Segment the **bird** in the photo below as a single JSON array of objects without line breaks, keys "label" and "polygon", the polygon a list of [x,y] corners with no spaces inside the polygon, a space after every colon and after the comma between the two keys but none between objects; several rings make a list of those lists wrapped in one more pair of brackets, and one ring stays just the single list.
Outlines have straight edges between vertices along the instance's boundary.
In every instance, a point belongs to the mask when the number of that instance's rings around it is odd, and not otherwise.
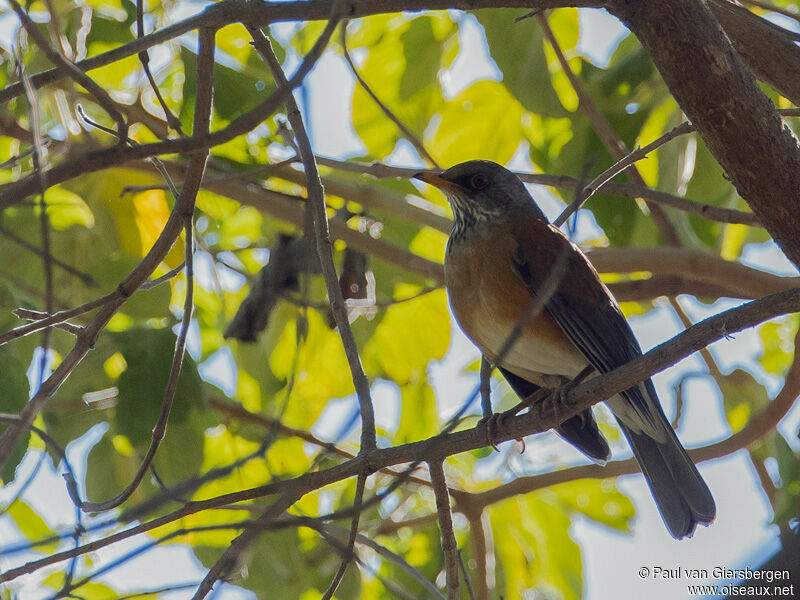
[{"label": "bird", "polygon": [[[490,363],[497,367],[517,395],[524,399],[543,391],[564,390],[590,375],[608,372],[642,355],[641,347],[615,299],[583,252],[548,220],[519,178],[501,165],[487,160],[469,160],[441,172],[425,171],[412,176],[443,191],[452,208],[454,219],[445,254],[445,283],[452,311],[461,329]],[[632,449],[669,533],[677,540],[692,535],[698,524],[709,525],[716,517],[716,506],[711,492],[665,416],[651,378],[605,400]],[[603,465],[610,457],[610,449],[598,427],[591,408],[563,422],[555,431],[594,461]]]}]

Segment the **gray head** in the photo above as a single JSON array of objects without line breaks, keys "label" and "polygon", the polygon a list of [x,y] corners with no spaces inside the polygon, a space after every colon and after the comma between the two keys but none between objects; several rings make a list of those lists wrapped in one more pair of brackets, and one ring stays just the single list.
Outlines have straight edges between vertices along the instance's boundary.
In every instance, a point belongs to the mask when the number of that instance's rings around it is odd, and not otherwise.
[{"label": "gray head", "polygon": [[437,187],[445,194],[453,209],[455,220],[453,235],[458,235],[483,220],[487,220],[522,211],[526,214],[545,220],[546,218],[534,201],[520,179],[513,173],[496,163],[484,160],[472,160],[454,166],[440,173],[424,172],[417,174],[413,177]]}]

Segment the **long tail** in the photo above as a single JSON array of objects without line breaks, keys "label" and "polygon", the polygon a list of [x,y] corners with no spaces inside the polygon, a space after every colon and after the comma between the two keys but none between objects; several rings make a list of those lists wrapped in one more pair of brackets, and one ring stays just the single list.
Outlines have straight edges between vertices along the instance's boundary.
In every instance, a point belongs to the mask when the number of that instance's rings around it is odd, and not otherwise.
[{"label": "long tail", "polygon": [[663,519],[672,536],[678,539],[692,535],[698,524],[709,525],[716,516],[715,503],[710,491],[667,420],[656,398],[651,382],[643,388],[655,402],[647,402],[659,425],[658,440],[638,427],[625,423],[625,416],[614,410],[619,423],[633,450]]}]

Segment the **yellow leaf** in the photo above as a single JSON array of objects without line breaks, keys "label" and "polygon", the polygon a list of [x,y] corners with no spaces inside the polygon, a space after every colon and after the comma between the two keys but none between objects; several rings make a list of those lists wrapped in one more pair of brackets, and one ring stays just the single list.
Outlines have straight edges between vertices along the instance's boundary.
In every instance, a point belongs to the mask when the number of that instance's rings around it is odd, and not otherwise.
[{"label": "yellow leaf", "polygon": [[89,229],[93,228],[95,223],[94,215],[89,207],[80,196],[75,193],[58,186],[47,191],[46,195],[47,213],[51,226],[57,230],[64,230],[74,225],[80,225]]},{"label": "yellow leaf", "polygon": [[[424,371],[430,361],[441,359],[448,348],[450,336],[450,321],[446,303],[446,294],[442,289],[409,301],[393,305],[389,308],[364,349],[363,356],[366,368],[372,373],[386,376],[401,385],[405,385]],[[407,297],[419,290],[416,286],[405,284],[396,286],[395,295],[398,297]]]},{"label": "yellow leaf", "polygon": [[430,151],[444,164],[454,164],[473,159],[487,159],[503,164],[509,161],[522,141],[522,123],[523,109],[519,102],[511,95],[503,84],[493,81],[483,80],[473,84],[445,104],[440,124],[430,142]]},{"label": "yellow leaf", "polygon": [[[166,200],[165,191],[158,189],[151,189],[139,193],[133,196],[134,217],[139,233],[143,257],[149,251],[163,230],[170,215],[170,209]],[[166,263],[173,268],[180,264],[184,257],[183,243],[178,242],[172,248],[165,259]]]}]

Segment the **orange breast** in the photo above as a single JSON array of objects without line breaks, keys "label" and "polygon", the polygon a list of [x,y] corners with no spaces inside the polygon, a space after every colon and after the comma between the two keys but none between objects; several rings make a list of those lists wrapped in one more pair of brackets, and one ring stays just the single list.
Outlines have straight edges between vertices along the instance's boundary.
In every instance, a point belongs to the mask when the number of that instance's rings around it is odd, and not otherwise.
[{"label": "orange breast", "polygon": [[[446,258],[445,277],[452,309],[462,329],[487,357],[494,362],[506,341],[511,335],[517,323],[529,317],[530,308],[536,300],[514,271],[512,258],[517,250],[514,238],[500,235],[497,228],[479,226],[467,241],[453,244]],[[520,336],[502,360],[501,366],[535,383],[552,387],[555,383],[553,376],[573,378],[589,363],[545,311],[539,310],[522,330]]]}]

